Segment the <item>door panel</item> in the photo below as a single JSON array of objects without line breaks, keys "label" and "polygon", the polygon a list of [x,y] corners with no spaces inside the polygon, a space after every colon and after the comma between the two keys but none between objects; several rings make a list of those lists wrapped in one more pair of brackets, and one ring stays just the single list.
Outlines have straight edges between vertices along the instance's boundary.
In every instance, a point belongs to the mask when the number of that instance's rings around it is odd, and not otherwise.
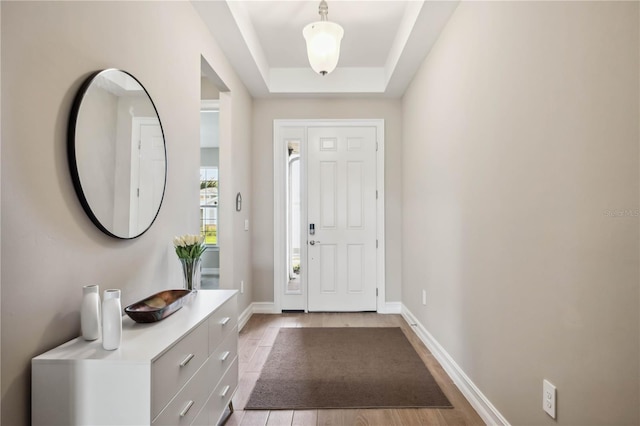
[{"label": "door panel", "polygon": [[319,184],[320,198],[320,210],[321,214],[320,229],[335,229],[337,221],[337,202],[337,165],[335,161],[330,162],[324,161],[320,163],[320,180]]},{"label": "door panel", "polygon": [[337,251],[336,245],[326,244],[319,247],[320,254],[318,259],[320,264],[320,289],[321,293],[326,294],[336,293],[336,289]]},{"label": "door panel", "polygon": [[349,127],[309,127],[307,131],[308,166],[307,187],[308,223],[315,225],[315,235],[308,235],[308,310],[313,311],[376,311],[376,127]]},{"label": "door panel", "polygon": [[363,170],[363,166],[362,162],[348,162],[347,167],[347,227],[350,229],[362,229],[364,222],[364,215],[363,206],[364,202],[363,197],[364,193]]},{"label": "door panel", "polygon": [[364,288],[364,260],[365,248],[363,244],[347,244],[347,258],[348,272],[347,289],[349,293],[361,293]]}]

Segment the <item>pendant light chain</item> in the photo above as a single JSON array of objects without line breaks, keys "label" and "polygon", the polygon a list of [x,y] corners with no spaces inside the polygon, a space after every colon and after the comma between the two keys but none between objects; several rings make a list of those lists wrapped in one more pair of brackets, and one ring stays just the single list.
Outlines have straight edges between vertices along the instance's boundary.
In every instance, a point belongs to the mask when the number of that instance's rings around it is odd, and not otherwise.
[{"label": "pendant light chain", "polygon": [[319,19],[322,21],[326,21],[329,19],[327,18],[328,12],[328,5],[325,0],[321,0],[319,7],[319,12],[318,12],[321,18]]}]

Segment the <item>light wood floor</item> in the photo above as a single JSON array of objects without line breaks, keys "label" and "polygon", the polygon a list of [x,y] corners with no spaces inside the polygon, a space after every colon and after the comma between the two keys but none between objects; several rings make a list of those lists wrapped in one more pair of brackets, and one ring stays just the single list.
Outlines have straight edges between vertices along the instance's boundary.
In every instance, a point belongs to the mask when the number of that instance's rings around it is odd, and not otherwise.
[{"label": "light wood floor", "polygon": [[[374,313],[318,313],[304,314],[267,315],[254,314],[239,335],[239,387],[233,399],[235,410],[225,426],[299,425],[303,426],[324,425],[378,425],[383,426],[406,425],[479,425],[485,424],[450,379],[439,364],[400,315],[382,315]],[[278,332],[281,327],[401,327],[408,338],[454,407],[453,409],[380,409],[267,411],[243,410],[255,383],[258,378]]]}]

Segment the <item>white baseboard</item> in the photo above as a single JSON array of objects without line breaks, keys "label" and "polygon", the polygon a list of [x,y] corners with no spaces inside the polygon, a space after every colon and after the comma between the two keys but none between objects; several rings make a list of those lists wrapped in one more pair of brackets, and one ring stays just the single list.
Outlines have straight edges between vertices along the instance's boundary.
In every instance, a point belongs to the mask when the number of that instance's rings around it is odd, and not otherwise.
[{"label": "white baseboard", "polygon": [[238,322],[238,331],[241,331],[244,327],[251,317],[253,313],[253,304],[249,304],[245,310],[239,315]]},{"label": "white baseboard", "polygon": [[402,310],[402,303],[400,302],[386,302],[382,309],[377,311],[379,312],[377,313],[384,314],[401,314]]},{"label": "white baseboard", "polygon": [[261,314],[268,314],[281,313],[274,311],[275,307],[273,302],[253,302],[241,313],[238,319],[238,331],[242,330],[248,321],[254,313]]},{"label": "white baseboard", "polygon": [[509,426],[510,424],[465,373],[448,353],[415,317],[403,303],[401,306],[401,313],[406,322],[412,327],[418,336],[438,361],[465,397],[485,422],[490,425],[500,425]]},{"label": "white baseboard", "polygon": [[266,314],[282,313],[275,311],[275,307],[273,302],[255,302],[251,305],[253,305],[253,313]]}]

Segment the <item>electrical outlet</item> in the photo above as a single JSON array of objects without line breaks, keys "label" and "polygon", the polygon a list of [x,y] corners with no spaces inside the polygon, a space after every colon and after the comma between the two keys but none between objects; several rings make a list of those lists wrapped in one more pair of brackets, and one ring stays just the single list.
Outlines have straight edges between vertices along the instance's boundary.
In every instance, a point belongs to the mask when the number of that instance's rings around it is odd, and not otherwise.
[{"label": "electrical outlet", "polygon": [[426,290],[422,290],[422,304],[425,305],[427,304],[427,299]]},{"label": "electrical outlet", "polygon": [[240,293],[243,294],[244,292],[244,282],[242,279],[240,282]]},{"label": "electrical outlet", "polygon": [[554,419],[556,418],[556,387],[545,379],[543,382],[543,410]]}]

